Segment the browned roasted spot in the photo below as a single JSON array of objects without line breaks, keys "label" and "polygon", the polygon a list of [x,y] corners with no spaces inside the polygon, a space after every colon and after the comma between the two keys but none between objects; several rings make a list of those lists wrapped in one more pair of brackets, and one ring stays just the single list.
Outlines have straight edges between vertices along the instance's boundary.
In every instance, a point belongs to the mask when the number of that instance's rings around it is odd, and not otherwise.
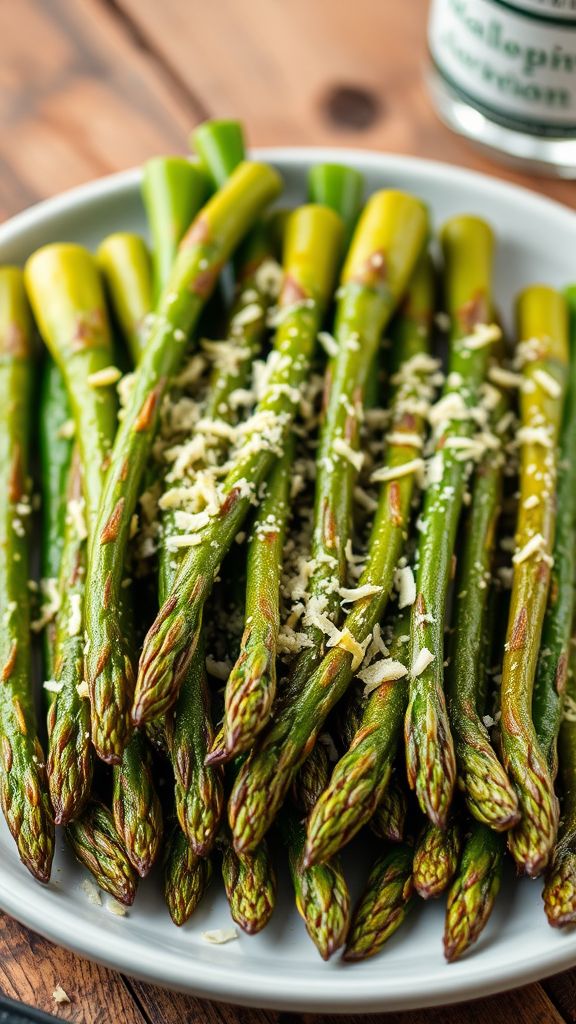
[{"label": "browned roasted spot", "polygon": [[95,678],[97,678],[102,672],[110,659],[111,655],[111,648],[109,644],[105,644],[99,655],[96,665]]},{"label": "browned roasted spot", "polygon": [[125,459],[121,467],[119,477],[120,481],[123,482],[126,480],[128,472],[129,466],[129,460]]},{"label": "browned roasted spot", "polygon": [[102,335],[105,321],[103,310],[97,308],[86,312],[78,316],[74,333],[71,340],[71,344],[73,352],[85,349],[91,349],[99,347],[102,343]]},{"label": "browned roasted spot", "polygon": [[2,670],[2,682],[6,683],[9,679],[12,673],[16,660],[18,649],[18,641],[13,640],[7,660]]},{"label": "browned roasted spot", "polygon": [[401,431],[413,432],[417,429],[418,423],[417,418],[412,412],[405,411],[398,422],[397,429]]},{"label": "browned roasted spot", "polygon": [[322,397],[322,409],[325,414],[329,405],[332,386],[332,373],[330,364],[329,364],[325,374]]},{"label": "browned roasted spot", "polygon": [[217,264],[195,274],[190,282],[188,289],[190,292],[204,298],[210,294],[220,271],[220,266]]},{"label": "browned roasted spot", "polygon": [[224,516],[228,514],[237,502],[240,496],[240,492],[239,488],[235,487],[230,490],[221,506],[219,510],[219,515]]},{"label": "browned roasted spot", "polygon": [[562,652],[558,660],[555,678],[555,686],[558,694],[563,695],[565,691],[566,687],[568,671],[568,656],[566,652]]},{"label": "browned roasted spot", "polygon": [[321,684],[323,688],[329,687],[338,673],[346,657],[352,658],[351,653],[343,649],[340,649],[334,652],[334,656],[330,658],[322,672],[321,680]]},{"label": "browned roasted spot", "polygon": [[537,570],[537,582],[545,585],[546,586],[548,585],[548,581],[550,574],[550,567],[548,563],[543,559],[538,563]]},{"label": "browned roasted spot", "polygon": [[349,749],[353,750],[364,740],[369,736],[377,729],[377,725],[375,723],[374,725],[368,726],[358,730],[355,735],[353,739]]},{"label": "browned roasted spot", "polygon": [[102,473],[106,473],[110,465],[111,461],[111,453],[107,453],[104,457],[101,464],[101,469]]},{"label": "browned roasted spot", "polygon": [[169,596],[162,606],[154,622],[148,632],[148,638],[152,637],[156,635],[165,619],[171,614],[176,604],[178,599],[176,594]]},{"label": "browned roasted spot", "polygon": [[13,700],[13,705],[20,732],[23,736],[27,736],[27,725],[22,705],[19,699],[16,696]]},{"label": "browned roasted spot", "polygon": [[458,561],[456,553],[453,553],[451,560],[450,575],[450,579],[453,580],[455,579]]},{"label": "browned roasted spot", "polygon": [[527,622],[527,611],[525,606],[521,607],[514,621],[508,646],[508,651],[516,651],[523,648],[526,640]]},{"label": "browned roasted spot", "polygon": [[389,483],[388,494],[389,513],[393,523],[396,526],[401,526],[403,522],[403,518],[401,510],[400,491],[400,486],[398,481],[392,481]]},{"label": "browned roasted spot", "polygon": [[555,606],[558,600],[559,589],[558,588],[558,581],[555,575],[552,575],[550,586],[549,597],[549,603],[551,606]]},{"label": "browned roasted spot", "polygon": [[103,545],[116,540],[120,529],[125,502],[125,498],[120,498],[117,503],[113,511],[103,529],[100,535],[100,544]]},{"label": "browned roasted spot", "polygon": [[4,768],[7,773],[11,772],[13,761],[13,749],[7,736],[2,736],[2,757]]},{"label": "browned roasted spot", "polygon": [[286,274],[284,278],[280,295],[279,302],[280,306],[285,307],[301,302],[307,298],[307,294],[300,284],[290,275]]},{"label": "browned roasted spot", "polygon": [[332,507],[328,498],[325,498],[323,505],[323,535],[325,543],[330,547],[335,547],[337,543],[337,526]]},{"label": "browned roasted spot", "polygon": [[415,610],[418,617],[426,616],[426,607],[425,600],[422,593],[418,593],[415,603]]},{"label": "browned roasted spot", "polygon": [[267,531],[264,535],[264,541],[267,546],[272,547],[276,542],[280,533],[276,530],[274,531]]},{"label": "browned roasted spot", "polygon": [[11,322],[7,327],[4,334],[2,348],[4,353],[15,358],[26,358],[28,354],[29,350],[26,334],[17,323]]},{"label": "browned roasted spot", "polygon": [[463,330],[467,332],[471,332],[477,324],[484,323],[488,320],[488,306],[485,294],[482,292],[478,292],[457,311],[457,316]]},{"label": "browned roasted spot", "polygon": [[163,380],[160,380],[156,386],[148,395],[144,401],[133,427],[135,432],[142,432],[148,429],[152,422],[157,404],[163,389]]},{"label": "browned roasted spot", "polygon": [[24,489],[22,462],[22,454],[20,445],[17,442],[14,446],[8,486],[8,495],[10,503],[16,503],[20,501],[22,497]]},{"label": "browned roasted spot", "polygon": [[210,238],[210,227],[207,218],[200,214],[194,221],[184,236],[180,244],[180,249],[186,249],[198,245],[207,244]]},{"label": "browned roasted spot", "polygon": [[305,758],[309,756],[315,745],[316,739],[314,735],[311,735],[305,745],[303,753]]},{"label": "browned roasted spot", "polygon": [[103,605],[106,610],[109,606],[112,584],[112,572],[110,571],[107,576],[104,588],[103,597]]}]

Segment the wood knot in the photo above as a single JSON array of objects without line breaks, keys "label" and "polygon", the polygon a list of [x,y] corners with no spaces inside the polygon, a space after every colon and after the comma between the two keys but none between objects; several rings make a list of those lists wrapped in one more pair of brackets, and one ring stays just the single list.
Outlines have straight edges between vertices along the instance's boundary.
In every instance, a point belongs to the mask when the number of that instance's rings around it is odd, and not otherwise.
[{"label": "wood knot", "polygon": [[381,101],[372,91],[363,87],[347,85],[339,85],[332,88],[327,94],[321,104],[323,112],[329,121],[340,128],[345,128],[361,131],[368,129],[381,117],[383,112]]}]

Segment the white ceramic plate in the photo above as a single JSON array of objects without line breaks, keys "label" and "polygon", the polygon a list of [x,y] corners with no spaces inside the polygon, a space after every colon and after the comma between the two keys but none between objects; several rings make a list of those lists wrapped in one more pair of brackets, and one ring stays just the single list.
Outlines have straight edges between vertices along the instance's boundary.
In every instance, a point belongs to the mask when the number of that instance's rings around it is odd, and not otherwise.
[{"label": "white ceramic plate", "polygon": [[[188,924],[180,931],[172,925],[154,880],[143,886],[130,915],[122,920],[89,903],[79,886],[85,874],[63,849],[58,851],[52,883],[46,889],[36,885],[19,864],[10,838],[3,825],[0,829],[0,907],[39,933],[77,952],[145,980],[214,999],[282,1009],[335,1012],[398,1010],[474,998],[528,982],[576,964],[576,934],[560,934],[548,927],[541,907],[540,884],[507,878],[486,931],[469,955],[454,965],[444,963],[441,946],[443,904],[419,907],[378,957],[359,965],[345,966],[336,959],[326,965],[319,960],[291,903],[288,884],[283,884],[278,907],[268,929],[254,938],[244,936],[224,946],[210,946],[201,939],[203,930],[229,926],[230,920],[221,886],[215,885]],[[576,215],[563,207],[508,184],[459,169],[413,159],[350,151],[278,149],[256,154],[278,166],[285,176],[288,201],[302,201],[305,170],[313,163],[326,160],[352,163],[364,172],[369,190],[389,185],[413,191],[429,203],[436,225],[458,211],[484,215],[495,227],[499,240],[495,280],[498,302],[508,318],[514,294],[527,283],[539,281],[561,286],[576,278]],[[106,233],[120,229],[145,230],[139,194],[139,172],[131,171],[87,185],[31,209],[0,228],[0,262],[23,261],[33,249],[51,240],[75,240],[93,248]],[[346,858],[353,889],[365,875],[364,851],[355,849]]]}]

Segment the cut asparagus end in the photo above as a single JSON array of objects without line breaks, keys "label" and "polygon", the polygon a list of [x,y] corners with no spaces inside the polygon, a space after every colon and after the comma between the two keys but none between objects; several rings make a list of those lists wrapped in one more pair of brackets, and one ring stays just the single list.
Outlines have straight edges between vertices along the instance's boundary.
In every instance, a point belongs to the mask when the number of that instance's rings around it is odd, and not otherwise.
[{"label": "cut asparagus end", "polygon": [[168,281],[179,243],[193,219],[207,199],[210,189],[210,182],[205,172],[198,164],[178,155],[152,158],[143,166],[142,195],[151,234],[155,295],[158,296]]},{"label": "cut asparagus end", "polygon": [[214,188],[220,188],[236,168],[245,158],[245,144],[243,128],[240,122],[233,120],[221,119],[212,119],[204,122],[193,131],[190,140],[191,146],[195,151],[212,182]]},{"label": "cut asparagus end", "polygon": [[328,206],[341,216],[344,223],[345,233],[345,245],[347,246],[354,230],[362,205],[364,189],[364,176],[354,168],[345,165],[329,163],[312,166],[308,176],[308,194],[310,202]]},{"label": "cut asparagus end", "polygon": [[129,349],[133,363],[137,364],[147,341],[146,318],[153,306],[152,271],[149,252],[142,238],[135,234],[127,232],[118,232],[107,237],[98,248],[96,255],[98,265],[104,279],[111,305],[122,334]]}]

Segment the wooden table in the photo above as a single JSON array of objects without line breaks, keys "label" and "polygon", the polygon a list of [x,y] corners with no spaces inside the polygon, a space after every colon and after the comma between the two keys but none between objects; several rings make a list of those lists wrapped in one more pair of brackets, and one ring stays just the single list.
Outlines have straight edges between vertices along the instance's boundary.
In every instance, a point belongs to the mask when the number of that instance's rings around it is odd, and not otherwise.
[{"label": "wooden table", "polygon": [[[0,4],[0,216],[7,217],[34,202],[89,179],[140,163],[154,153],[184,150],[188,130],[205,116],[239,116],[247,123],[251,144],[334,144],[408,153],[448,161],[520,182],[574,206],[575,185],[529,178],[489,162],[437,122],[424,87],[426,1],[351,0],[126,0],[6,0]],[[179,996],[122,977],[64,952],[0,915],[0,991],[54,1013],[66,1020],[88,1024],[179,1024],[204,1021],[232,1024],[288,1024],[337,1019],[240,1009]],[[554,1024],[576,1020],[576,971],[514,992],[458,1007],[361,1019],[384,1024],[503,1024]],[[56,1007],[51,996],[58,983],[71,996],[72,1004]]]}]

